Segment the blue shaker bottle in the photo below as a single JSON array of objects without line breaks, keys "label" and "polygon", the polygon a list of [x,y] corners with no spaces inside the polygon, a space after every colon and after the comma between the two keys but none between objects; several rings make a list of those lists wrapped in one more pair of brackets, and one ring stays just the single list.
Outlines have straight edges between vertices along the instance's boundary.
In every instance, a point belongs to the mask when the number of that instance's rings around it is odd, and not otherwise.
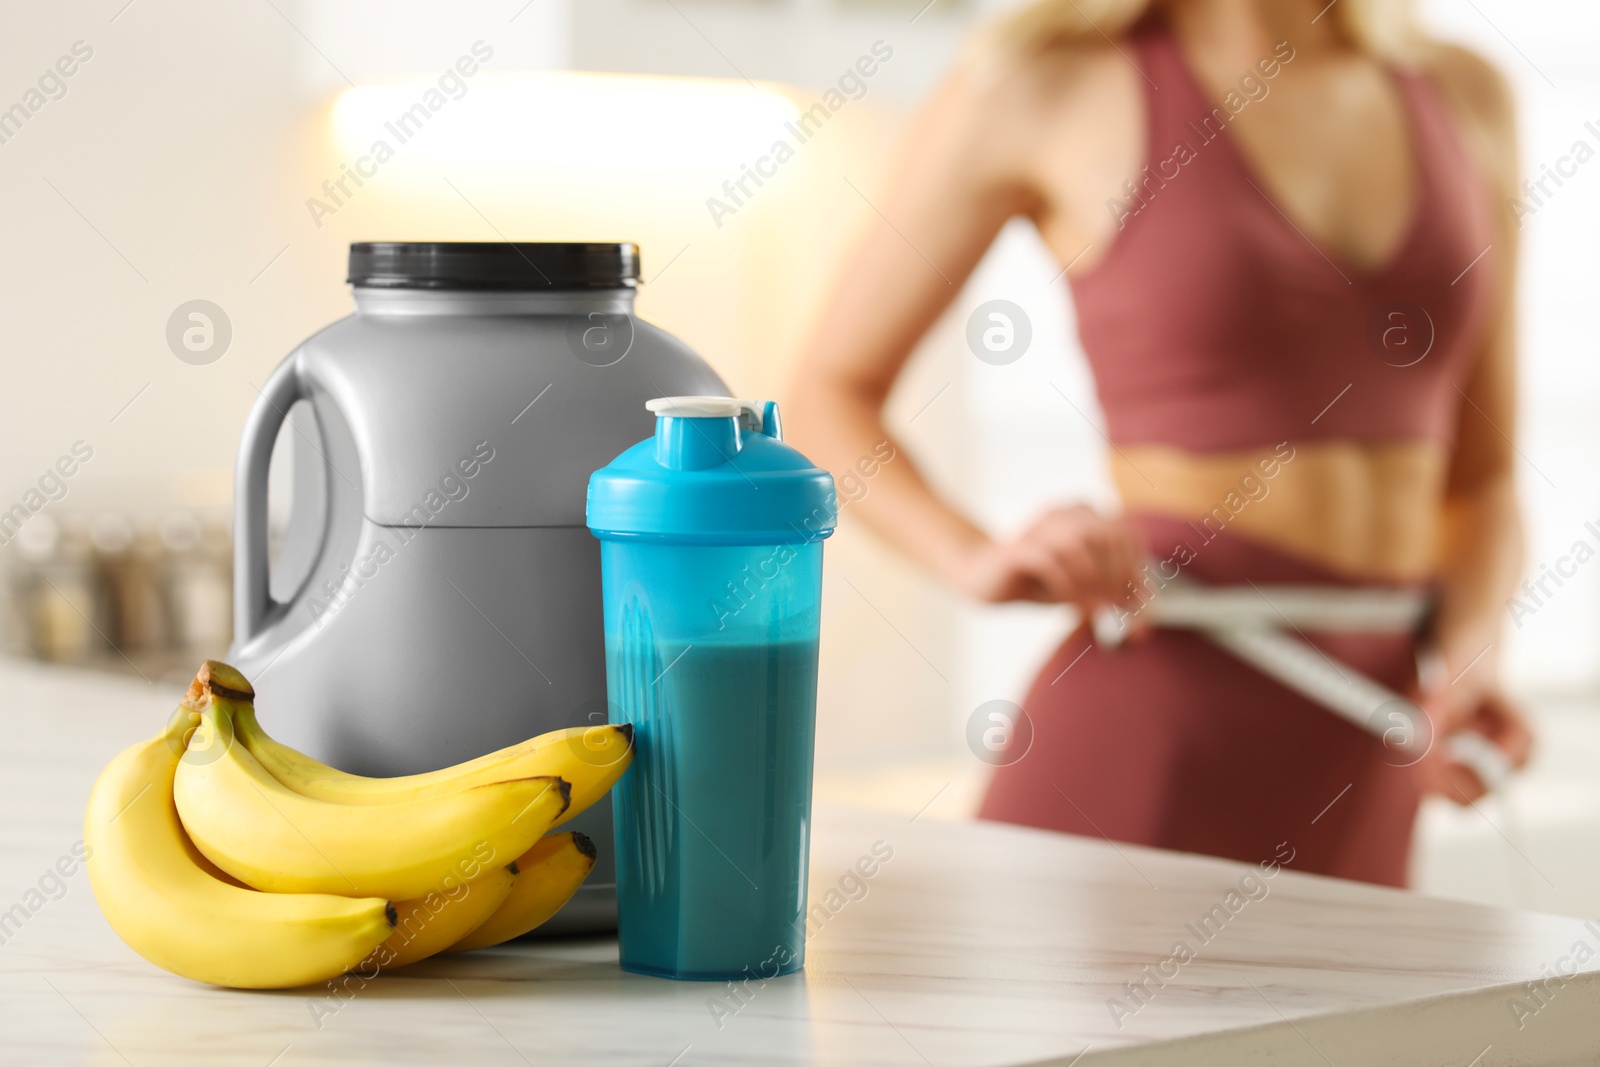
[{"label": "blue shaker bottle", "polygon": [[681,979],[721,980],[792,973],[803,965],[823,540],[837,524],[833,478],[783,442],[776,404],[697,396],[652,400],[657,431],[590,477],[586,522],[601,544],[608,697],[613,719],[633,724],[637,754],[614,791],[620,962],[629,971]]}]

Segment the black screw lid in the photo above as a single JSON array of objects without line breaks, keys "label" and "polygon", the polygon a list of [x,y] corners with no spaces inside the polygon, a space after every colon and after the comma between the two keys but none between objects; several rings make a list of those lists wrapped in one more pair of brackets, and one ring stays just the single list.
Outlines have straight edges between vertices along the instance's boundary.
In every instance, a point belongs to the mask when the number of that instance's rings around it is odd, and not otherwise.
[{"label": "black screw lid", "polygon": [[631,243],[423,242],[360,242],[350,245],[348,282],[354,286],[373,288],[452,290],[542,291],[633,287],[641,276],[639,247]]}]

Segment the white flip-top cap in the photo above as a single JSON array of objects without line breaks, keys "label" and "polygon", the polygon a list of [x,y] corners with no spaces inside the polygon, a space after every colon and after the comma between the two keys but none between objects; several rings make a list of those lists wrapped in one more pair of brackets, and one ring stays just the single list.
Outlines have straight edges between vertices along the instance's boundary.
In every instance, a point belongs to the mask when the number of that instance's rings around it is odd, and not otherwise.
[{"label": "white flip-top cap", "polygon": [[660,417],[713,418],[738,418],[746,429],[753,432],[769,432],[769,436],[780,436],[773,428],[765,427],[764,406],[756,401],[729,397],[700,395],[657,398],[646,402],[647,410]]},{"label": "white flip-top cap", "polygon": [[646,402],[647,410],[658,416],[701,418],[723,418],[737,416],[750,405],[735,398],[720,396],[697,395],[656,398]]}]

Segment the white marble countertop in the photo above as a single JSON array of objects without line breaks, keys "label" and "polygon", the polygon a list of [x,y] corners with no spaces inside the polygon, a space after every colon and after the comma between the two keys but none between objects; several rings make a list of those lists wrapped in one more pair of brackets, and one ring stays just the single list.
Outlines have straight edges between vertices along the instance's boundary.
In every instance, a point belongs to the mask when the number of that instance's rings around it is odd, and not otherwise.
[{"label": "white marble countertop", "polygon": [[[0,935],[0,1063],[294,1066],[317,1063],[670,1065],[776,1063],[889,1065],[1120,1064],[1434,1065],[1581,1064],[1600,1054],[1600,923],[1459,904],[1284,871],[1267,880],[1240,883],[1253,867],[1022,829],[835,809],[818,810],[812,855],[812,900],[837,908],[812,926],[805,972],[733,993],[725,986],[664,981],[620,972],[614,939],[524,943],[414,966],[336,999],[323,989],[254,994],[210,988],[163,973],[124,947],[101,918],[81,869],[57,888],[45,875],[80,837],[83,801],[97,771],[117,750],[161,725],[181,689],[0,662],[0,912],[12,915]],[[880,840],[894,851],[869,879],[846,878]],[[1144,980],[1147,965],[1155,977],[1141,1006],[1124,987]],[[1215,905],[1223,910],[1209,931],[1197,924]],[[1577,977],[1524,986],[1576,966]],[[1180,940],[1195,958],[1170,962]]]}]

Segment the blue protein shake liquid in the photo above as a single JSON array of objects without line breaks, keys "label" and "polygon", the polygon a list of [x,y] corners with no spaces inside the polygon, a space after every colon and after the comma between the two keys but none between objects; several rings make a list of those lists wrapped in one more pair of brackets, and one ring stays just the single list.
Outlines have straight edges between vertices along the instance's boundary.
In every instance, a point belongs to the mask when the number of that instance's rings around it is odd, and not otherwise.
[{"label": "blue protein shake liquid", "polygon": [[622,702],[635,729],[636,759],[613,793],[617,836],[620,958],[625,969],[677,978],[716,980],[754,976],[768,978],[798,970],[803,962],[817,658],[817,641],[813,639],[755,644],[638,644],[613,650],[612,692],[636,695]]}]

